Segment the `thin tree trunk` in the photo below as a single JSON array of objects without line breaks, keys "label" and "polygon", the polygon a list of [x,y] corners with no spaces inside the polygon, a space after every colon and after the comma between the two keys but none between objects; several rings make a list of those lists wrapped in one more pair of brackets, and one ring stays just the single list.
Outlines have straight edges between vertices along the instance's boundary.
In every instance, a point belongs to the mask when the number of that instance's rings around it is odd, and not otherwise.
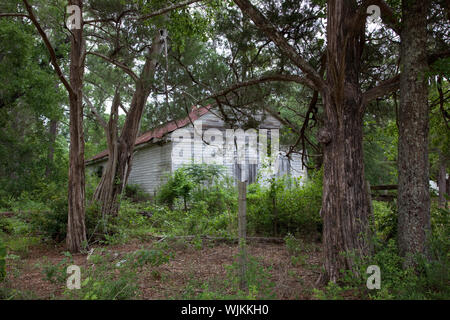
[{"label": "thin tree trunk", "polygon": [[365,184],[362,141],[363,137],[363,115],[362,94],[359,83],[360,61],[364,39],[364,25],[358,30],[348,29],[348,17],[352,17],[356,11],[357,5],[355,1],[343,0],[328,1],[328,11],[327,34],[328,41],[327,52],[327,77],[328,89],[323,96],[325,111],[324,127],[319,131],[319,140],[323,145],[324,157],[323,161],[324,171],[322,209],[321,213],[323,220],[323,240],[325,273],[321,280],[325,282],[330,281],[336,282],[341,276],[340,269],[353,269],[353,262],[350,256],[341,253],[354,253],[360,256],[370,254],[370,248],[368,244],[370,207]]},{"label": "thin tree trunk", "polygon": [[52,173],[52,170],[54,166],[54,155],[55,145],[57,133],[58,121],[56,120],[50,120],[49,127],[49,146],[48,151],[46,168],[45,175],[48,179]]},{"label": "thin tree trunk", "polygon": [[429,0],[403,0],[402,5],[403,26],[401,36],[401,63],[399,121],[398,168],[399,181],[398,198],[398,242],[401,255],[406,257],[405,266],[410,266],[414,265],[412,254],[426,254],[426,244],[427,234],[430,230],[430,205],[429,182],[428,141],[429,123],[428,125],[427,83],[426,72],[428,68],[427,59],[427,15]]},{"label": "thin tree trunk", "polygon": [[[69,164],[68,210],[68,220],[66,244],[69,252],[79,252],[86,241],[85,216],[85,177],[84,154],[83,115],[83,105],[82,101],[83,95],[82,91],[84,71],[84,62],[85,44],[83,36],[83,28],[78,29],[72,29],[70,60],[70,84],[74,92],[69,94],[70,110],[70,141]],[[71,0],[68,4],[79,6],[82,13],[82,0]]]},{"label": "thin tree trunk", "polygon": [[447,193],[446,169],[447,167],[445,155],[441,151],[439,154],[439,173],[438,178],[439,200],[439,207],[442,208],[446,208],[447,206],[447,202],[445,197]]}]

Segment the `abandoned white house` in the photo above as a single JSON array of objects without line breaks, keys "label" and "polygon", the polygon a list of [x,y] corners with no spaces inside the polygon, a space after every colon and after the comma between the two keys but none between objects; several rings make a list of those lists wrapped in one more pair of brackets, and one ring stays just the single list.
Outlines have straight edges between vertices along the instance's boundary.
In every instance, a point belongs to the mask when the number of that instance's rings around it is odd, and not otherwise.
[{"label": "abandoned white house", "polygon": [[[257,115],[259,122],[258,128],[244,130],[240,129],[231,129],[214,110],[214,108],[209,106],[198,108],[194,107],[186,118],[170,122],[143,134],[136,139],[131,172],[127,184],[137,184],[143,187],[149,194],[154,194],[158,188],[165,180],[167,176],[178,168],[189,163],[212,163],[222,165],[224,173],[236,179],[245,179],[250,183],[257,181],[263,183],[273,175],[281,176],[286,174],[293,177],[306,177],[306,170],[302,164],[301,157],[298,153],[291,153],[289,160],[278,141],[279,131],[281,127],[281,122],[267,112]],[[87,168],[93,173],[101,175],[109,153],[105,150],[91,158],[86,163]]]}]

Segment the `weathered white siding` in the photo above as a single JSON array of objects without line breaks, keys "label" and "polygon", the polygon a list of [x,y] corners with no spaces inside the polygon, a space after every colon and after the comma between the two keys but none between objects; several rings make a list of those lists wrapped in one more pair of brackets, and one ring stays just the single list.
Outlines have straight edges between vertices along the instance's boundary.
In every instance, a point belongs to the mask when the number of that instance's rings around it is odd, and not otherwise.
[{"label": "weathered white siding", "polygon": [[142,186],[149,194],[153,195],[157,188],[162,184],[166,177],[171,171],[171,157],[172,143],[168,142],[162,145],[154,144],[147,147],[136,149],[134,155],[131,172],[128,180],[128,184],[137,184]]}]

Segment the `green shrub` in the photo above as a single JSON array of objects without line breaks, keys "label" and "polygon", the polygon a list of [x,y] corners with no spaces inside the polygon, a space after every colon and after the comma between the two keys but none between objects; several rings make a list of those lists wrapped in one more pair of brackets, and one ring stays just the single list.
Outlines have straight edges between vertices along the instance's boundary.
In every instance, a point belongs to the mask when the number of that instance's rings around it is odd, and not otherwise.
[{"label": "green shrub", "polygon": [[11,234],[13,231],[13,227],[11,223],[8,219],[4,217],[0,217],[0,232],[7,234]]},{"label": "green shrub", "polygon": [[184,210],[187,210],[189,202],[208,201],[208,207],[216,212],[226,210],[230,200],[227,196],[230,188],[230,181],[223,176],[223,167],[218,165],[196,164],[190,164],[177,169],[173,174],[169,176],[167,181],[160,189],[157,195],[157,199],[160,204],[164,204],[169,206],[169,208],[173,209],[177,199],[181,199]]},{"label": "green shrub", "polygon": [[142,202],[150,200],[150,196],[145,190],[142,186],[135,184],[127,184],[124,191],[124,196],[130,200],[134,202]]},{"label": "green shrub", "polygon": [[393,210],[389,204],[385,202],[376,201],[372,201],[372,203],[374,214],[375,230],[377,235],[382,241],[386,241],[392,238],[395,238],[397,231],[397,217],[396,210]]},{"label": "green shrub", "polygon": [[170,176],[169,176],[168,180],[160,189],[157,195],[157,199],[159,203],[165,204],[172,208],[176,199],[182,197],[185,210],[187,209],[187,202],[191,194],[191,192],[194,187],[194,183],[183,168],[179,168]]},{"label": "green shrub", "polygon": [[6,277],[6,260],[7,250],[5,245],[1,239],[0,240],[0,282],[3,282]]},{"label": "green shrub", "polygon": [[272,235],[276,233],[279,235],[285,235],[289,233],[306,235],[317,234],[321,229],[322,224],[320,214],[322,190],[322,180],[321,173],[319,172],[314,174],[308,179],[301,184],[300,179],[292,178],[286,176],[274,179],[271,179],[269,186],[265,187],[258,184],[253,184],[249,186],[247,196],[247,209],[248,225],[249,231],[258,234]]},{"label": "green shrub", "polygon": [[44,280],[46,280],[52,283],[61,283],[59,284],[65,283],[68,276],[66,272],[68,266],[73,264],[73,259],[70,253],[66,252],[64,258],[56,264],[49,262],[46,257],[43,258],[44,262],[38,265],[42,268],[42,272],[45,276]]}]

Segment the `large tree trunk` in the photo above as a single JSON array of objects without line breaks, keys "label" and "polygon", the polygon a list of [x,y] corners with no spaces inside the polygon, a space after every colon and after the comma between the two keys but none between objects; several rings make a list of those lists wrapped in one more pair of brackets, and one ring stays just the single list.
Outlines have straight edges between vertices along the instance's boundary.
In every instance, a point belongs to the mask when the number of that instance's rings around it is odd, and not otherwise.
[{"label": "large tree trunk", "polygon": [[411,254],[426,254],[426,244],[427,234],[430,230],[430,205],[429,182],[428,137],[429,126],[428,122],[427,83],[426,72],[428,68],[427,59],[427,15],[429,0],[403,0],[402,5],[403,24],[401,35],[401,61],[400,92],[399,123],[398,170],[399,179],[398,200],[398,240],[400,252],[406,258],[405,266],[415,265]]},{"label": "large tree trunk", "polygon": [[[69,252],[79,252],[86,241],[85,218],[85,178],[84,155],[83,113],[82,92],[84,69],[84,60],[85,44],[83,36],[82,26],[80,29],[72,29],[70,60],[70,84],[74,92],[69,94],[70,112],[70,141],[69,164],[68,208],[68,220],[66,244]],[[71,0],[68,5],[75,5],[79,6],[82,12],[82,0]]]},{"label": "large tree trunk", "polygon": [[[98,186],[94,194],[94,201],[101,203],[101,209],[103,217],[107,215],[117,215],[119,208],[119,198],[127,182],[131,168],[135,141],[138,134],[143,111],[148,97],[151,91],[152,84],[159,56],[163,48],[163,43],[159,29],[154,39],[141,74],[136,84],[136,88],[133,96],[130,108],[126,117],[125,124],[118,139],[117,134],[107,133],[110,137],[108,140],[108,148],[109,154],[106,169]],[[115,129],[117,133],[117,126]]]},{"label": "large tree trunk", "polygon": [[364,108],[362,104],[362,95],[359,83],[359,76],[360,60],[363,43],[364,25],[358,30],[351,30],[346,22],[355,14],[357,6],[355,1],[344,0],[328,1],[327,50],[327,77],[328,89],[324,95],[325,117],[324,126],[319,133],[319,141],[323,144],[324,160],[323,200],[321,214],[324,222],[323,239],[325,276],[322,280],[335,282],[341,277],[340,269],[353,269],[353,262],[351,258],[341,253],[355,253],[360,256],[369,254],[370,250],[367,239],[369,230],[368,226],[370,211],[369,199],[365,189],[364,169],[362,143],[363,133],[362,129]]}]

